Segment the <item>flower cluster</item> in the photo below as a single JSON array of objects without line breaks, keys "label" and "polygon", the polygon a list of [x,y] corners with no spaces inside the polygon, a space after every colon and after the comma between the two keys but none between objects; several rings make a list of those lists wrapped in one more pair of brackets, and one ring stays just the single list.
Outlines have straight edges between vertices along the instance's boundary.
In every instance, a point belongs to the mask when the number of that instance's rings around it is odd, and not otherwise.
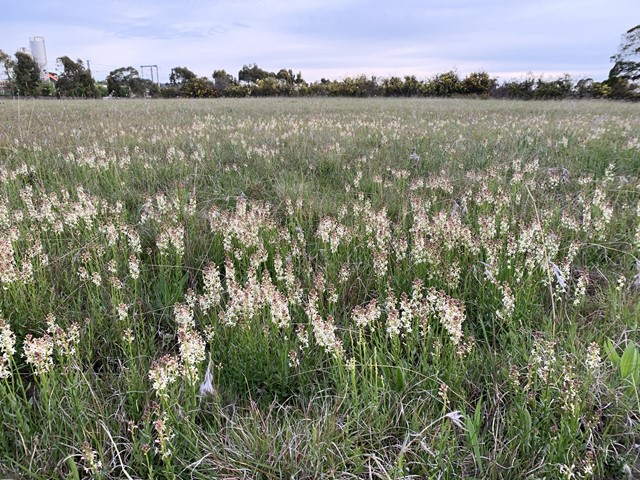
[{"label": "flower cluster", "polygon": [[9,324],[5,320],[0,317],[0,351],[2,354],[0,357],[0,379],[6,378],[11,375],[10,363],[12,357],[15,352],[15,346],[16,340],[15,335],[12,331]]},{"label": "flower cluster", "polygon": [[82,453],[81,458],[83,466],[84,472],[93,476],[99,476],[102,470],[103,465],[101,460],[99,459],[98,454],[91,446],[88,441],[84,441],[82,447]]},{"label": "flower cluster", "polygon": [[332,353],[335,357],[342,357],[343,353],[343,348],[342,341],[336,335],[336,330],[333,316],[329,316],[324,320],[318,312],[318,297],[316,291],[312,290],[309,294],[308,303],[306,309],[307,316],[311,322],[316,343],[328,353]]},{"label": "flower cluster", "polygon": [[31,334],[27,334],[24,340],[23,353],[26,362],[32,366],[36,375],[43,375],[51,371],[53,367],[53,358],[54,342],[51,336],[46,334],[38,338],[33,338]]},{"label": "flower cluster", "polygon": [[173,439],[174,435],[169,427],[166,413],[162,414],[158,412],[157,417],[153,424],[156,435],[154,442],[156,446],[155,449],[155,453],[160,455],[163,461],[169,460],[173,453],[171,440]]},{"label": "flower cluster", "polygon": [[185,231],[183,225],[177,225],[175,226],[168,226],[161,230],[156,241],[157,247],[161,254],[168,254],[172,246],[178,258],[184,256],[184,239]]},{"label": "flower cluster", "polygon": [[330,217],[324,217],[320,220],[316,233],[323,243],[329,244],[330,252],[333,254],[337,253],[339,246],[343,243],[348,243],[351,238],[351,233],[349,228],[339,223]]},{"label": "flower cluster", "polygon": [[201,310],[206,313],[208,311],[212,308],[217,307],[220,303],[222,299],[223,288],[218,268],[214,262],[206,266],[203,270],[204,293],[198,297],[198,304]]},{"label": "flower cluster", "polygon": [[226,252],[232,252],[234,243],[246,250],[261,245],[262,241],[259,234],[264,231],[270,231],[275,229],[275,222],[271,214],[271,209],[269,205],[264,203],[248,201],[244,196],[240,196],[237,201],[235,211],[222,211],[217,208],[211,209],[209,213],[209,220],[211,231],[215,233],[221,233],[223,236],[223,243]]},{"label": "flower cluster", "polygon": [[352,317],[356,325],[361,328],[368,327],[375,328],[375,323],[381,317],[381,312],[376,299],[371,300],[365,307],[359,306],[354,307],[352,313]]},{"label": "flower cluster", "polygon": [[419,325],[423,334],[431,330],[430,319],[437,319],[449,336],[454,345],[459,345],[462,340],[463,334],[462,326],[465,319],[465,306],[461,301],[431,287],[425,291],[421,279],[416,279],[413,284],[411,297],[405,292],[401,293],[399,305],[392,290],[388,291],[385,306],[387,314],[387,333],[392,337],[407,334],[412,332],[415,324]]},{"label": "flower cluster", "polygon": [[556,365],[556,342],[554,341],[546,340],[540,336],[537,336],[534,342],[530,355],[529,365],[531,374],[535,374],[543,383],[547,383]]},{"label": "flower cluster", "polygon": [[595,375],[597,375],[602,367],[602,363],[599,345],[595,342],[591,342],[588,347],[586,356],[585,360],[585,364],[589,372]]},{"label": "flower cluster", "polygon": [[171,385],[179,379],[181,371],[181,368],[179,360],[176,356],[170,355],[165,355],[154,361],[149,372],[149,379],[152,383],[152,387],[158,396],[162,398],[168,398],[169,393],[168,390]]},{"label": "flower cluster", "polygon": [[46,319],[47,325],[47,332],[52,340],[58,355],[68,358],[75,355],[77,346],[80,340],[80,327],[78,323],[72,323],[66,330],[56,323],[56,319],[53,314],[49,314]]}]

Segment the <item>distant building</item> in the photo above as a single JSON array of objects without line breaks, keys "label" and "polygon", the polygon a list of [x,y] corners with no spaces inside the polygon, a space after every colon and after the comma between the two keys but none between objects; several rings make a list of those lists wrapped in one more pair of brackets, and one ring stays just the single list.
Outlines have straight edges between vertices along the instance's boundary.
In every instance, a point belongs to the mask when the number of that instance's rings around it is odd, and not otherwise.
[{"label": "distant building", "polygon": [[13,92],[12,91],[10,87],[10,83],[9,80],[0,80],[0,97],[3,96],[11,96]]}]

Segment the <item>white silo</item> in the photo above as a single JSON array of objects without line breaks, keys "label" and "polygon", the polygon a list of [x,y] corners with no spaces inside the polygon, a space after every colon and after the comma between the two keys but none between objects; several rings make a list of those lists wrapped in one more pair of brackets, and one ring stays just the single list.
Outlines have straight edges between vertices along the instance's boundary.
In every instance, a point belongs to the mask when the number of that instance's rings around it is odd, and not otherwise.
[{"label": "white silo", "polygon": [[41,72],[41,76],[46,77],[46,69],[47,61],[45,45],[44,37],[40,36],[35,36],[30,39],[30,48],[33,57],[35,61],[38,65]]}]

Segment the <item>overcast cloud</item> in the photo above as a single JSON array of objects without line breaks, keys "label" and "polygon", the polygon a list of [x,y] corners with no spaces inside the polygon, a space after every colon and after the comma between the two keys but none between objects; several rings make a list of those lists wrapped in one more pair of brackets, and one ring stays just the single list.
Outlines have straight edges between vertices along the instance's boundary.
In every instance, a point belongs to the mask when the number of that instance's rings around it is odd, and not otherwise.
[{"label": "overcast cloud", "polygon": [[112,70],[123,66],[158,65],[161,81],[167,81],[171,68],[183,65],[200,75],[210,77],[213,70],[223,68],[235,76],[244,64],[254,63],[273,72],[285,67],[301,72],[307,81],[361,74],[383,76],[415,74],[422,79],[454,68],[463,76],[474,71],[486,71],[502,79],[521,78],[530,73],[536,76],[555,77],[567,73],[576,78],[605,79],[611,66],[609,57],[616,53],[622,33],[640,23],[640,0],[499,0],[483,1],[461,0],[398,0],[394,2],[378,0],[243,0],[102,0],[28,0],[3,6],[0,18],[0,49],[12,55],[19,47],[28,47],[30,36],[45,36],[49,70],[56,70],[55,58],[65,55],[90,61],[95,78],[102,79]]}]

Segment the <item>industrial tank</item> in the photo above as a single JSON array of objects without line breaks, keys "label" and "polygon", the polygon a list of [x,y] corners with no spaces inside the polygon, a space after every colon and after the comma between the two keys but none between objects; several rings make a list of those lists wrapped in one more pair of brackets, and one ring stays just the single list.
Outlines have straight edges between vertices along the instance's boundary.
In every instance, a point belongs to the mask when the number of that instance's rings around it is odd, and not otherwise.
[{"label": "industrial tank", "polygon": [[42,75],[45,70],[47,63],[45,44],[44,37],[40,36],[35,36],[30,39],[30,48],[32,55],[40,70]]}]

